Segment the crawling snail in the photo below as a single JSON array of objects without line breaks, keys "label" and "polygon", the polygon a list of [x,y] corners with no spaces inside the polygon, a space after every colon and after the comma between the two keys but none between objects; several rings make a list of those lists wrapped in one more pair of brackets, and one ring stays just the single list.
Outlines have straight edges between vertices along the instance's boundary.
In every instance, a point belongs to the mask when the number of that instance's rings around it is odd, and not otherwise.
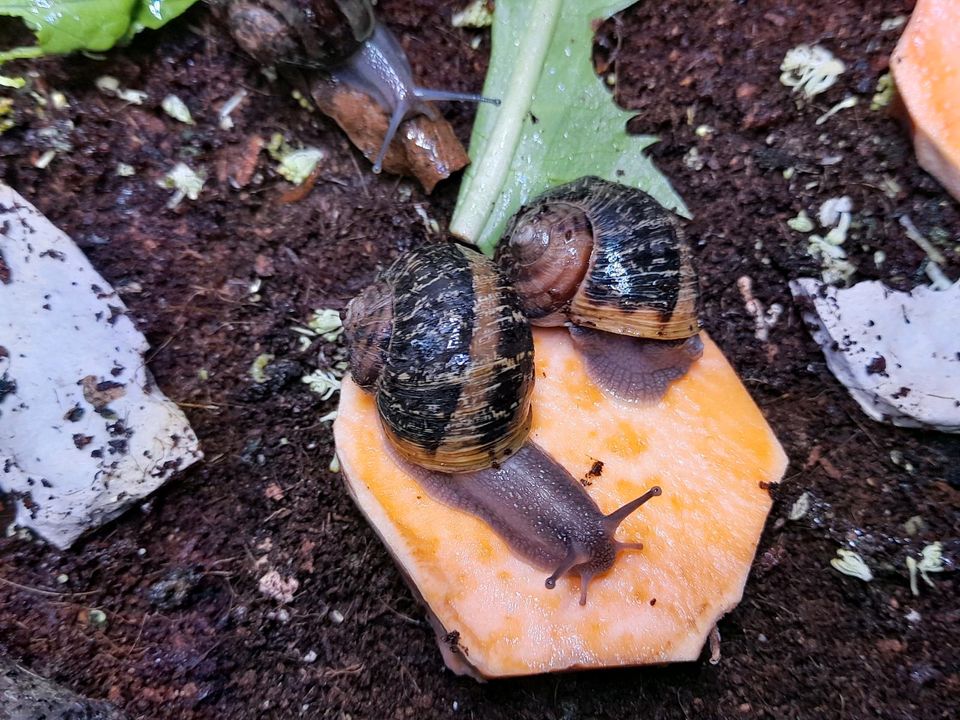
[{"label": "crawling snail", "polygon": [[610,514],[604,516],[579,482],[527,437],[531,421],[531,397],[534,380],[532,335],[517,298],[498,269],[481,254],[456,244],[438,244],[404,254],[371,286],[349,303],[344,321],[352,378],[358,385],[375,394],[378,414],[387,439],[406,470],[437,500],[480,517],[522,557],[535,566],[553,571],[544,584],[553,589],[558,578],[568,573],[579,575],[581,584],[580,604],[585,604],[590,579],[612,567],[619,550],[643,548],[641,543],[621,543],[613,537],[619,523],[661,490],[657,486]]},{"label": "crawling snail", "polygon": [[423,114],[435,120],[439,116],[428,100],[455,100],[500,103],[478,95],[423,88],[416,85],[409,61],[396,39],[384,25],[377,21],[369,0],[212,0],[223,11],[231,33],[241,48],[261,63],[287,65],[324,70],[333,80],[366,93],[390,113],[389,127],[374,162],[373,171],[379,174],[388,149],[402,121],[410,117]]},{"label": "crawling snail", "polygon": [[683,232],[675,217],[642,191],[593,177],[585,177],[549,191],[519,210],[510,222],[496,253],[496,261],[505,271],[521,299],[523,311],[534,325],[567,325],[593,379],[608,394],[633,402],[650,402],[662,398],[673,381],[679,380],[702,354],[704,345],[699,337],[697,280]]}]

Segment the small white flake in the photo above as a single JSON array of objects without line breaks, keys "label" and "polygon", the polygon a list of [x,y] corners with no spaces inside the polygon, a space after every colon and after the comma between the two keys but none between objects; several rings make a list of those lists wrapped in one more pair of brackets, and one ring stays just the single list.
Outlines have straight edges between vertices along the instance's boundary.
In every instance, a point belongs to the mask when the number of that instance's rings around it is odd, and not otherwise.
[{"label": "small white flake", "polygon": [[872,573],[862,558],[858,553],[844,549],[837,549],[837,557],[830,561],[831,566],[838,571],[846,575],[858,578],[866,582],[872,581],[873,577]]},{"label": "small white flake", "polygon": [[299,582],[295,577],[283,578],[277,570],[271,570],[261,577],[258,585],[260,593],[282,604],[286,604],[292,601],[295,594],[299,587]]},{"label": "small white flake", "polygon": [[308,321],[306,326],[316,335],[318,335],[328,342],[333,342],[343,333],[343,327],[339,311],[331,308],[316,309]]},{"label": "small white flake", "polygon": [[928,545],[921,551],[921,560],[916,567],[919,571],[921,577],[928,586],[933,587],[934,585],[933,581],[929,578],[928,573],[938,573],[944,571],[944,564],[942,554],[942,543],[938,541]]},{"label": "small white flake", "polygon": [[811,495],[807,492],[803,492],[792,506],[787,518],[791,521],[797,521],[801,519],[809,512],[811,505]]},{"label": "small white flake", "polygon": [[220,128],[225,131],[233,128],[235,124],[231,116],[232,113],[243,101],[247,97],[248,93],[245,89],[241,89],[229,98],[221,107],[218,113],[218,123]]},{"label": "small white flake", "polygon": [[285,179],[296,185],[302,184],[314,171],[319,163],[324,157],[324,152],[318,148],[312,147],[303,148],[284,153],[277,168],[278,173]]},{"label": "small white flake", "polygon": [[263,384],[267,379],[265,371],[268,366],[274,359],[274,355],[265,353],[257,356],[252,364],[249,372],[251,377],[256,384]]},{"label": "small white flake", "polygon": [[793,218],[787,220],[787,225],[796,232],[807,233],[812,231],[815,227],[813,222],[804,210],[802,210]]},{"label": "small white flake", "polygon": [[118,78],[106,75],[99,78],[95,81],[96,87],[102,92],[108,95],[111,95],[131,104],[141,105],[148,99],[148,94],[143,91],[128,89],[121,87]]},{"label": "small white flake", "polygon": [[810,46],[802,44],[787,52],[781,64],[780,82],[785,86],[793,88],[794,92],[799,91],[809,100],[833,86],[838,78],[845,70],[845,65],[828,50],[818,45]]},{"label": "small white flake", "polygon": [[169,115],[180,122],[190,125],[194,125],[195,123],[188,107],[178,96],[171,94],[165,97],[161,104],[162,109]]},{"label": "small white flake", "polygon": [[882,32],[886,32],[898,29],[906,24],[908,20],[908,16],[904,15],[896,16],[892,18],[886,19],[881,22],[880,28]]},{"label": "small white flake", "polygon": [[858,99],[854,96],[850,96],[836,104],[816,120],[815,125],[823,125],[828,119],[841,110],[851,108],[857,105]]},{"label": "small white flake", "polygon": [[341,382],[332,372],[319,369],[311,373],[302,377],[301,381],[308,385],[310,390],[320,395],[322,400],[327,400],[336,392],[340,390]]},{"label": "small white flake", "polygon": [[205,182],[205,174],[197,173],[184,163],[180,161],[157,183],[162,187],[176,190],[167,204],[168,209],[174,209],[185,197],[191,200],[197,200]]},{"label": "small white flake", "polygon": [[33,164],[36,169],[46,169],[56,156],[56,151],[51,149],[44,152]]},{"label": "small white flake", "polygon": [[461,11],[454,14],[451,20],[451,24],[455,27],[483,28],[491,26],[493,22],[493,14],[489,8],[486,0],[475,0]]}]

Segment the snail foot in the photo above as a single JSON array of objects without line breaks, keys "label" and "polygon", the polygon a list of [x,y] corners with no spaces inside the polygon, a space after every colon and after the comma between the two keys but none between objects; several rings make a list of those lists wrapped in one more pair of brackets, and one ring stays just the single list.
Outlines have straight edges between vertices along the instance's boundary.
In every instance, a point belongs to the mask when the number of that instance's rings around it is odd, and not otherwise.
[{"label": "snail foot", "polygon": [[606,395],[633,403],[656,403],[665,396],[671,384],[682,378],[694,362],[703,355],[703,343],[699,335],[680,340],[652,340],[616,334],[571,325],[569,329],[576,346],[584,360],[590,376]]}]

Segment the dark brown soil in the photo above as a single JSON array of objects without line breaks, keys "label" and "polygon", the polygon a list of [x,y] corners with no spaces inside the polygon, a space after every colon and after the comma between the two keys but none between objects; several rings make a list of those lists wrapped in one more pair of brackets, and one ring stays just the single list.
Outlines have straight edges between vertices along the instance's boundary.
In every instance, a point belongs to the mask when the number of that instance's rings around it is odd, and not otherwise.
[{"label": "dark brown soil", "polygon": [[[555,675],[480,685],[445,671],[429,625],[386,553],[327,467],[333,452],[330,424],[318,421],[337,401],[320,402],[298,379],[337,349],[317,342],[303,353],[291,328],[317,307],[340,307],[402,250],[432,240],[416,204],[445,224],[458,188],[450,181],[428,197],[389,176],[378,177],[330,123],[301,109],[282,84],[268,82],[212,24],[204,7],[100,61],[80,56],[35,63],[34,90],[62,90],[71,107],[40,110],[29,94],[16,94],[18,126],[0,136],[3,177],[74,238],[121,293],[153,346],[150,367],[164,391],[183,406],[202,441],[207,458],[152,499],[66,553],[15,537],[0,543],[0,647],[30,669],[94,698],[110,698],[135,718],[443,717],[500,718],[954,718],[960,716],[960,619],[955,572],[941,573],[914,598],[908,587],[904,557],[939,539],[951,564],[960,556],[960,445],[956,437],[891,428],[868,420],[831,375],[791,301],[787,281],[819,269],[785,220],[838,194],[852,196],[858,222],[847,245],[862,278],[882,278],[902,288],[925,282],[923,252],[906,238],[896,218],[906,212],[928,237],[946,236],[947,274],[958,277],[958,205],[918,168],[904,133],[886,114],[869,110],[869,99],[899,32],[881,30],[881,21],[910,11],[909,2],[856,0],[641,2],[605,30],[620,29],[617,100],[637,112],[634,128],[663,138],[652,153],[696,214],[691,226],[706,305],[703,323],[734,363],[791,456],[741,606],[721,622],[723,660],[666,667]],[[389,0],[379,4],[425,81],[461,90],[481,87],[488,39],[471,51],[471,32],[450,27],[451,8],[438,2]],[[316,188],[300,202],[279,202],[288,186],[263,153],[256,167],[263,179],[239,191],[215,178],[216,164],[236,157],[255,134],[267,139],[274,131],[329,152]],[[801,110],[777,79],[785,51],[800,43],[821,42],[850,68],[835,87]],[[180,158],[213,174],[199,201],[164,209],[170,193],[154,182]],[[766,344],[757,340],[736,283],[750,275],[758,299],[787,308]],[[301,587],[284,614],[256,588],[267,567],[298,577]],[[851,540],[878,572],[870,584],[832,571],[828,560]],[[151,95],[146,105],[128,106],[95,90],[94,79],[105,73]],[[187,102],[199,124],[189,129],[163,114],[158,102],[171,91]],[[251,91],[229,132],[217,129],[217,108],[242,86]],[[59,128],[72,146],[43,171],[31,163],[51,145],[48,127]],[[254,386],[248,369],[261,352],[279,359],[266,386]],[[813,121],[848,92],[862,100],[818,127]],[[466,141],[473,109],[450,105],[445,111]],[[806,490],[814,508],[799,522],[784,521],[793,503]],[[101,630],[88,623],[88,608],[103,609],[109,624]],[[118,177],[117,162],[133,165],[136,176]],[[878,248],[888,257],[880,268],[871,259]],[[913,536],[904,523],[923,519]]]}]

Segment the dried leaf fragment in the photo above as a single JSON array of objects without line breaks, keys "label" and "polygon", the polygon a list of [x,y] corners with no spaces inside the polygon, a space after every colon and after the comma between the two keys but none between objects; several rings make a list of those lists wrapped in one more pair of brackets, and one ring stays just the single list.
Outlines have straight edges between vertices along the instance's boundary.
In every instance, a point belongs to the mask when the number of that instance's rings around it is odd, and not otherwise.
[{"label": "dried leaf fragment", "polygon": [[[447,121],[437,114],[436,120],[420,114],[403,122],[388,150],[382,168],[389,173],[415,177],[428,193],[441,181],[466,166],[469,161],[466,152]],[[389,117],[386,111],[368,95],[326,80],[319,80],[311,86],[312,96],[320,110],[334,120],[369,160],[376,156],[389,125]]]}]

